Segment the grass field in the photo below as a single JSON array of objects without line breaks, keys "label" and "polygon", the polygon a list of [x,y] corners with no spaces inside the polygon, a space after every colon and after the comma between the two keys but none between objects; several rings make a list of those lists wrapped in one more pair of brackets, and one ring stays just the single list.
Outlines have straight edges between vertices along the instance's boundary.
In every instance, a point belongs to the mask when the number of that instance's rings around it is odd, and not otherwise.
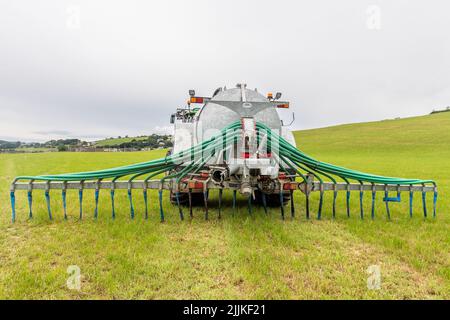
[{"label": "grass field", "polygon": [[[349,125],[297,132],[296,139],[302,150],[321,160],[373,173],[393,176],[436,179],[439,187],[438,215],[436,219],[422,217],[420,196],[415,197],[415,216],[409,219],[407,198],[400,204],[391,204],[393,220],[387,222],[383,203],[379,200],[375,220],[359,220],[358,195],[353,195],[351,219],[345,217],[344,194],[339,195],[337,219],[331,220],[331,196],[327,196],[323,221],[304,219],[304,196],[296,195],[296,219],[281,221],[278,209],[273,209],[267,217],[261,209],[255,209],[252,216],[248,215],[244,201],[241,209],[234,214],[228,208],[222,220],[214,219],[215,210],[212,202],[209,222],[202,219],[202,208],[198,209],[193,220],[179,221],[177,210],[166,201],[167,223],[159,223],[155,195],[151,200],[151,218],[145,222],[142,216],[142,203],[136,194],[137,218],[133,221],[128,218],[129,209],[125,191],[118,196],[118,217],[114,222],[110,217],[110,205],[108,192],[101,193],[99,220],[93,220],[93,194],[86,194],[84,221],[77,221],[78,206],[75,192],[68,198],[70,218],[64,222],[59,194],[53,194],[52,205],[56,219],[48,222],[43,196],[35,194],[35,218],[28,222],[26,193],[17,194],[18,222],[11,225],[8,187],[15,175],[54,173],[98,169],[141,161],[162,156],[164,151],[129,153],[78,153],[0,154],[0,298],[97,299],[162,299],[166,298],[185,299],[264,299],[331,299],[373,299],[450,298],[450,112],[422,117]],[[79,265],[82,276],[81,291],[69,290],[66,285],[69,265]],[[381,290],[367,289],[368,268],[371,264],[381,267]],[[370,195],[366,194],[366,211],[370,209]],[[313,209],[317,209],[317,201],[313,201]]]}]

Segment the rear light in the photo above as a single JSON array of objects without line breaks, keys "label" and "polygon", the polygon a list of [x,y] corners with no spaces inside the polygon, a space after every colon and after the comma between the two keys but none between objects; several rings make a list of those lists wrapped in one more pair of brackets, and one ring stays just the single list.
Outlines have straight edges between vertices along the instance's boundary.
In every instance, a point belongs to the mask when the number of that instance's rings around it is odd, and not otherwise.
[{"label": "rear light", "polygon": [[202,182],[193,181],[189,181],[188,186],[189,189],[203,189],[203,185],[204,186]]},{"label": "rear light", "polygon": [[287,183],[283,184],[283,190],[296,190],[298,187],[297,183]]},{"label": "rear light", "polygon": [[272,100],[273,98],[273,94],[272,93],[268,93],[267,95],[267,99]]},{"label": "rear light", "polygon": [[277,105],[277,108],[289,108],[289,103],[283,103],[285,104],[281,104]]},{"label": "rear light", "polygon": [[190,103],[204,103],[204,98],[202,97],[191,97],[190,99]]},{"label": "rear light", "polygon": [[243,152],[242,154],[242,158],[247,159],[251,158],[250,157],[250,153],[248,152]]},{"label": "rear light", "polygon": [[286,174],[284,172],[280,172],[278,178],[281,179],[286,179]]}]

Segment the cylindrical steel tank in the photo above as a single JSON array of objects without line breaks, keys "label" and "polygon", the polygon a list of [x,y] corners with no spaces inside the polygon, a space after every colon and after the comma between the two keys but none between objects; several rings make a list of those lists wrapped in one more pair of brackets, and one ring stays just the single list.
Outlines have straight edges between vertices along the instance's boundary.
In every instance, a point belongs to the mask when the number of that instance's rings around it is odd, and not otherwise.
[{"label": "cylindrical steel tank", "polygon": [[275,107],[265,107],[260,104],[252,104],[252,102],[269,102],[267,98],[255,90],[248,89],[244,87],[228,89],[220,91],[207,103],[203,106],[198,115],[198,119],[194,125],[194,143],[196,144],[215,135],[221,130],[232,123],[241,119],[241,114],[223,105],[213,102],[216,101],[229,101],[242,102],[242,96],[244,95],[247,103],[251,106],[246,110],[246,114],[253,117],[258,122],[264,123],[270,128],[275,130],[291,143],[295,146],[295,141],[291,132],[287,129],[282,127],[281,120]]}]

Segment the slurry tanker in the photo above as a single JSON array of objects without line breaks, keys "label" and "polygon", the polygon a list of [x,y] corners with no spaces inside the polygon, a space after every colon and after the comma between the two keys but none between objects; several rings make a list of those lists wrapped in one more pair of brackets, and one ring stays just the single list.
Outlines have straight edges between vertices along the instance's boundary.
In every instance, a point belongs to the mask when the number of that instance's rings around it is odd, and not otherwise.
[{"label": "slurry tanker", "polygon": [[[185,107],[176,109],[169,119],[174,126],[174,145],[164,158],[104,170],[64,174],[17,177],[11,185],[12,220],[16,221],[15,195],[17,191],[27,191],[29,207],[28,217],[33,218],[33,192],[42,191],[46,202],[49,219],[53,218],[54,212],[50,204],[50,194],[57,191],[61,194],[64,219],[68,216],[66,198],[68,192],[78,192],[79,206],[79,219],[83,218],[83,201],[85,191],[92,190],[95,204],[93,215],[96,219],[99,214],[98,205],[100,192],[109,191],[111,199],[111,217],[116,218],[115,199],[116,191],[125,190],[128,194],[130,218],[135,219],[134,194],[140,189],[145,206],[141,216],[149,218],[149,192],[156,191],[159,204],[159,214],[161,221],[165,220],[163,197],[165,192],[179,212],[180,219],[184,219],[187,214],[193,218],[193,206],[203,206],[205,219],[209,217],[208,201],[213,193],[217,196],[218,209],[214,211],[220,219],[222,213],[224,191],[232,194],[232,210],[236,210],[238,194],[247,199],[246,205],[250,214],[254,205],[261,206],[267,214],[269,207],[279,207],[282,219],[288,214],[294,218],[296,212],[295,205],[301,202],[304,207],[305,216],[309,220],[312,210],[309,197],[313,193],[318,193],[318,202],[313,213],[320,220],[323,213],[324,192],[332,193],[331,217],[337,214],[336,201],[340,193],[345,199],[345,214],[350,218],[350,201],[352,192],[359,195],[359,216],[364,219],[364,192],[371,193],[371,210],[366,214],[375,219],[375,204],[378,192],[382,194],[387,217],[391,218],[389,203],[401,201],[401,193],[407,193],[409,200],[409,215],[413,216],[413,200],[415,192],[421,194],[423,214],[427,218],[427,193],[433,193],[432,215],[436,216],[437,187],[435,181],[429,180],[387,177],[365,173],[319,161],[301,151],[301,146],[297,147],[292,133],[279,117],[278,109],[289,109],[289,101],[281,101],[281,93],[263,95],[256,90],[248,89],[245,84],[239,84],[234,88],[219,87],[210,97],[197,96],[194,90],[189,90],[189,100]],[[294,198],[298,192],[304,196]]]}]

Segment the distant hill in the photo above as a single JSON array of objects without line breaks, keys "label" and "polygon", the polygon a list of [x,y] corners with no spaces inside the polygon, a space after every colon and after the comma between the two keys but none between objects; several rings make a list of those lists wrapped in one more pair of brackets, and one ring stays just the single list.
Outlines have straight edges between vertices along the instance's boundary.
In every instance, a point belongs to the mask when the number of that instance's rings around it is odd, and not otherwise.
[{"label": "distant hill", "polygon": [[77,139],[68,139],[52,140],[42,143],[36,143],[13,142],[0,140],[0,151],[7,152],[36,152],[59,151],[98,151],[98,149],[112,149],[117,148],[129,151],[147,149],[152,149],[169,148],[173,145],[171,135],[161,135],[153,134],[148,136],[132,137],[122,137],[105,139],[94,142],[88,142]]},{"label": "distant hill", "polygon": [[450,106],[445,109],[441,110],[434,110],[430,113],[433,114],[445,112],[450,112]]},{"label": "distant hill", "polygon": [[[293,132],[297,143],[297,147],[313,156],[320,153],[322,160],[345,166],[352,166],[349,155],[354,152],[358,154],[364,153],[369,154],[386,155],[382,162],[387,164],[393,159],[389,155],[404,153],[417,159],[430,155],[445,158],[442,152],[450,152],[450,112],[442,112],[429,115],[397,119],[340,125],[322,128],[297,131]],[[341,158],[345,160],[341,163],[335,163]]]},{"label": "distant hill", "polygon": [[98,147],[113,147],[118,146],[122,144],[127,143],[134,141],[140,141],[145,140],[149,137],[147,136],[144,136],[140,137],[132,137],[110,138],[97,141],[94,142],[94,145]]},{"label": "distant hill", "polygon": [[161,135],[153,134],[148,136],[132,137],[125,137],[111,138],[97,141],[93,143],[94,146],[100,148],[134,148],[139,149],[148,148],[152,149],[163,148],[169,148],[173,145],[172,140],[172,136],[168,135]]}]

